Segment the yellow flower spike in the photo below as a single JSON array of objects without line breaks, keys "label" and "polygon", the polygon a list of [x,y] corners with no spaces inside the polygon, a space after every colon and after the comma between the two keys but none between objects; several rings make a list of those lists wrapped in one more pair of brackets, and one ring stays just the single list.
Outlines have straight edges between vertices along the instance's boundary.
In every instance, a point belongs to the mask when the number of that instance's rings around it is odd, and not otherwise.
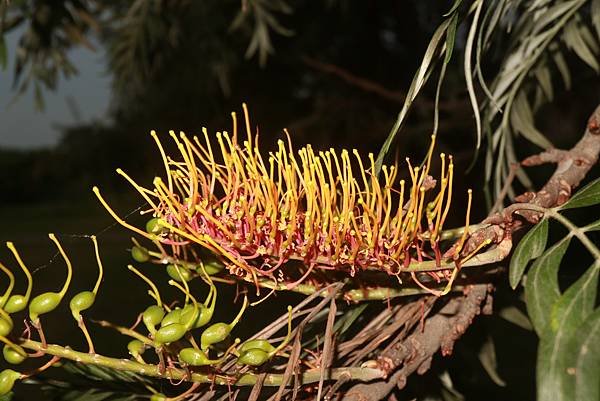
[{"label": "yellow flower spike", "polygon": [[114,211],[103,198],[98,187],[94,186],[92,190],[100,202],[103,206],[116,221],[124,227],[148,239],[152,240],[156,237],[128,223],[117,215]]},{"label": "yellow flower spike", "polygon": [[163,162],[165,169],[166,174],[167,176],[169,192],[170,190],[172,193],[173,187],[172,180],[169,165],[164,149],[160,140],[157,135],[156,131],[152,130],[150,134],[155,141],[157,146],[159,149]]},{"label": "yellow flower spike", "polygon": [[128,265],[127,268],[134,273],[148,284],[155,296],[153,297],[156,301],[158,306],[161,307],[163,306],[160,294],[156,286],[151,280],[132,265]]},{"label": "yellow flower spike", "polygon": [[467,206],[466,219],[463,234],[460,239],[458,244],[455,249],[454,258],[458,258],[464,244],[469,233],[470,214],[472,201],[472,190],[468,188],[468,202]]}]

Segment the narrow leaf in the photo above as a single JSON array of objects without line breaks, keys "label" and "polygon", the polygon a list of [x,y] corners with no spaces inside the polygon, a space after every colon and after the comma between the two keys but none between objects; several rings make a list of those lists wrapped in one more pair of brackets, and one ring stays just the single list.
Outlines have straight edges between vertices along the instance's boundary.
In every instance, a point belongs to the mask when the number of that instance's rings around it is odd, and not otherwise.
[{"label": "narrow leaf", "polygon": [[458,13],[453,15],[446,34],[446,46],[444,64],[448,64],[451,59],[455,43],[456,31],[458,23]]},{"label": "narrow leaf", "polygon": [[591,15],[592,21],[597,33],[599,40],[600,38],[600,0],[592,0],[591,5]]},{"label": "narrow leaf", "polygon": [[597,72],[600,72],[600,66],[596,56],[585,41],[581,34],[577,21],[574,20],[565,26],[563,38],[568,47],[574,50],[575,53],[587,64]]},{"label": "narrow leaf", "polygon": [[540,337],[546,330],[549,324],[551,311],[553,306],[560,296],[560,293],[557,274],[562,259],[570,243],[571,236],[567,236],[554,245],[535,261],[527,275],[525,290],[526,303],[529,316],[534,328]]},{"label": "narrow leaf", "polygon": [[522,239],[519,243],[510,261],[509,276],[509,281],[512,288],[515,289],[519,283],[523,275],[529,261],[540,256],[546,247],[546,245],[548,234],[548,219],[544,219],[532,228]]},{"label": "narrow leaf", "polygon": [[482,128],[479,107],[473,83],[472,54],[473,46],[476,37],[476,33],[479,25],[479,18],[483,4],[483,0],[479,0],[471,26],[469,31],[465,48],[464,63],[464,68],[465,80],[476,124],[477,136],[476,149],[479,149],[482,137]]},{"label": "narrow leaf", "polygon": [[[508,306],[499,311],[498,315],[505,320],[509,322],[526,330],[531,331],[533,328],[531,323],[526,314],[518,308],[514,306]],[[529,281],[529,274],[528,279]]]},{"label": "narrow leaf", "polygon": [[2,68],[2,70],[5,70],[7,65],[7,59],[8,61],[7,52],[6,42],[4,36],[5,35],[0,34],[0,65]]},{"label": "narrow leaf", "polygon": [[535,127],[533,114],[526,96],[523,91],[520,91],[518,95],[515,97],[513,106],[510,110],[510,121],[515,130],[521,133],[526,138],[533,143],[545,149],[553,147],[552,143],[538,130]]},{"label": "narrow leaf", "polygon": [[562,210],[576,208],[591,206],[600,203],[600,178],[587,185],[583,188],[576,192],[574,196],[567,202],[558,208]]},{"label": "narrow leaf", "polygon": [[501,378],[497,371],[497,363],[495,349],[494,345],[493,340],[489,335],[486,340],[482,346],[478,355],[478,357],[484,369],[492,381],[498,385],[498,386],[505,387],[506,385],[505,381]]}]

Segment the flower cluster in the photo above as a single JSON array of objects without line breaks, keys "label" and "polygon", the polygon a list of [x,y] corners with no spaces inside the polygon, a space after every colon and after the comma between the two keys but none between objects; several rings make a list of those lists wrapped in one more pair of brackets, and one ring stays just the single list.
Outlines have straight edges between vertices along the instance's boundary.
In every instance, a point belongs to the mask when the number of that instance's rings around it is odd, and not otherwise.
[{"label": "flower cluster", "polygon": [[[181,245],[196,244],[211,251],[225,264],[231,273],[254,282],[261,278],[283,281],[290,289],[313,276],[316,271],[340,271],[353,276],[358,271],[367,269],[399,274],[414,261],[433,260],[439,265],[443,256],[439,245],[441,232],[452,203],[453,160],[441,153],[441,178],[436,181],[430,175],[435,136],[422,165],[414,166],[406,159],[410,180],[398,180],[398,165],[384,166],[378,175],[372,153],[365,159],[356,151],[337,150],[316,151],[309,145],[294,151],[289,133],[285,130],[287,141],[279,140],[276,150],[264,155],[258,149],[258,134],[253,134],[246,106],[244,104],[245,139],[239,138],[237,116],[232,112],[233,134],[216,132],[216,144],[204,128],[202,137],[170,134],[179,151],[177,156],[167,156],[156,132],[151,132],[160,150],[166,171],[166,179],[155,178],[151,189],[142,187],[122,171],[118,170],[143,196],[156,219],[150,233],[131,226],[119,218],[105,202],[96,187],[95,192],[110,212],[126,226],[162,245],[173,246],[176,253]],[[459,246],[453,248],[456,256],[460,250]]]}]

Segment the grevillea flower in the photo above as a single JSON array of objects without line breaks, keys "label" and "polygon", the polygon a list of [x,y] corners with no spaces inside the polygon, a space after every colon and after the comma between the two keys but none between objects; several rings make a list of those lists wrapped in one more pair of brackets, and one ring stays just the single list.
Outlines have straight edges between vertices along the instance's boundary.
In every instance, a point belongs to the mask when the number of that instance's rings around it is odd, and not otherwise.
[{"label": "grevillea flower", "polygon": [[[181,245],[197,244],[211,251],[221,259],[231,273],[255,282],[262,277],[284,281],[289,288],[324,271],[337,271],[352,275],[361,270],[377,270],[398,275],[414,261],[435,260],[438,265],[443,257],[439,248],[440,234],[450,209],[452,200],[453,158],[441,154],[441,176],[438,182],[429,176],[435,137],[421,166],[414,166],[406,159],[410,181],[398,180],[398,165],[382,166],[381,175],[376,174],[373,153],[364,158],[355,150],[334,150],[316,151],[309,145],[294,151],[289,133],[284,129],[287,140],[278,140],[277,151],[261,154],[258,147],[258,134],[252,134],[247,108],[244,104],[245,139],[240,142],[236,115],[232,112],[233,134],[216,132],[216,142],[204,128],[202,137],[170,134],[180,153],[174,157],[167,156],[156,133],[152,133],[161,153],[166,171],[166,180],[155,178],[152,189],[143,188],[123,172],[117,170],[141,193],[165,230],[157,237],[129,225],[131,229],[163,245],[171,245],[177,254]],[[465,239],[464,234],[460,246],[454,248],[456,255]]]}]

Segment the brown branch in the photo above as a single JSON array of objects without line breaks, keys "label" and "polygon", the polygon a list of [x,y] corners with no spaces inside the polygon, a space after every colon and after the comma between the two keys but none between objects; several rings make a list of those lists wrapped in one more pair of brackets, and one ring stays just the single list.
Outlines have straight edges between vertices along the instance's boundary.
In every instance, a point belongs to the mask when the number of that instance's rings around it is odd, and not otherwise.
[{"label": "brown branch", "polygon": [[310,67],[316,70],[334,75],[338,77],[347,83],[364,91],[376,94],[385,99],[400,103],[404,102],[405,94],[398,91],[391,91],[387,89],[380,84],[358,76],[348,71],[333,64],[322,62],[304,55],[301,60]]}]

